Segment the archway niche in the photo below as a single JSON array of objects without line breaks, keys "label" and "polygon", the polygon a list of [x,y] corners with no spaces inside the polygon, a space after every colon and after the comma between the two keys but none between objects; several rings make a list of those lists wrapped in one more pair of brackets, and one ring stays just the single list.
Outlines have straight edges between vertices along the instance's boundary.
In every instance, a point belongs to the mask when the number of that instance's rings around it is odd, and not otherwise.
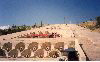
[{"label": "archway niche", "polygon": [[21,42],[19,43],[15,46],[15,49],[18,49],[21,53],[25,48],[25,43]]},{"label": "archway niche", "polygon": [[35,52],[34,57],[43,58],[44,56],[44,50],[43,49],[39,49]]},{"label": "archway niche", "polygon": [[1,48],[4,49],[8,52],[11,50],[12,50],[12,43],[8,42],[9,43],[4,43],[3,47]]},{"label": "archway niche", "polygon": [[64,42],[59,42],[55,44],[54,48],[60,50],[58,51],[63,51],[64,49]]},{"label": "archway niche", "polygon": [[47,50],[45,51],[50,51],[51,49],[51,43],[50,42],[46,42],[44,43],[43,43],[41,47],[43,47],[41,48]]},{"label": "archway niche", "polygon": [[33,42],[29,44],[28,48],[29,50],[33,50],[33,52],[37,50],[38,48],[38,43],[37,42]]},{"label": "archway niche", "polygon": [[11,50],[8,54],[8,56],[9,56],[13,58],[19,57],[18,56],[18,51],[15,49]]},{"label": "archway niche", "polygon": [[25,49],[27,50],[24,50],[21,54],[22,57],[29,58],[31,55],[31,51],[29,49]]}]

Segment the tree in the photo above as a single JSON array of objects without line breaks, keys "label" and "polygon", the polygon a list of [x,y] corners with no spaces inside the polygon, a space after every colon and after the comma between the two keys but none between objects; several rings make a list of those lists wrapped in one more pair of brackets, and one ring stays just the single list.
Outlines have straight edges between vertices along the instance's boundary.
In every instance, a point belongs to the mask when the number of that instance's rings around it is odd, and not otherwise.
[{"label": "tree", "polygon": [[13,24],[12,28],[16,28],[16,25]]},{"label": "tree", "polygon": [[97,16],[96,19],[97,23],[95,24],[100,27],[100,16]]},{"label": "tree", "polygon": [[42,25],[42,20],[41,23],[41,28],[43,24]]},{"label": "tree", "polygon": [[34,27],[36,27],[37,26],[36,21]]}]

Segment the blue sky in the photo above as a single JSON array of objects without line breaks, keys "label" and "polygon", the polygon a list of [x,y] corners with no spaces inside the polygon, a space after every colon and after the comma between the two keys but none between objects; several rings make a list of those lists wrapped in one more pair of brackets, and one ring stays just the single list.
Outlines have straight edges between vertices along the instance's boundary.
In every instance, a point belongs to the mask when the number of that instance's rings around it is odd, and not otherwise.
[{"label": "blue sky", "polygon": [[[78,22],[84,20],[84,19],[75,17],[74,16],[96,16],[100,16],[100,0],[0,0],[0,25],[13,25],[11,24],[22,25],[22,24],[31,25],[35,23],[35,22],[40,23],[41,19],[43,22],[44,23],[48,23],[53,24],[60,23],[64,23],[64,16],[66,16],[66,18],[65,19],[66,23],[69,23],[69,21],[72,21],[72,23]],[[68,18],[67,16],[72,16],[74,17],[70,17]],[[85,20],[91,18],[89,17],[90,18],[84,18],[86,19]]]}]

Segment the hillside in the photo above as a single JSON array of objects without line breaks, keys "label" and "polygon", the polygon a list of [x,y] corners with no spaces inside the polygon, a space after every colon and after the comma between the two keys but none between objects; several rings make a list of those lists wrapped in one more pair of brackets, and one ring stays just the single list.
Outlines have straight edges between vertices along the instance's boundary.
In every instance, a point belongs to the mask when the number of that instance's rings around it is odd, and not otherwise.
[{"label": "hillside", "polygon": [[85,22],[78,24],[82,27],[87,28],[91,30],[93,32],[100,32],[100,28],[97,28],[96,26],[96,22],[91,21],[89,22]]}]

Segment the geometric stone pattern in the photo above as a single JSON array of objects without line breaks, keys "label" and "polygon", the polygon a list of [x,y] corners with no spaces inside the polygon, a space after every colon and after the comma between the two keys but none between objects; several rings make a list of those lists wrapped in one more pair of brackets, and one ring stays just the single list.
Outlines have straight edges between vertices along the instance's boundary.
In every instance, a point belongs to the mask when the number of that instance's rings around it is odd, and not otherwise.
[{"label": "geometric stone pattern", "polygon": [[[59,53],[60,55],[60,51],[64,49],[64,42],[56,42],[54,46],[53,44],[53,48],[55,49],[51,50],[52,45],[51,42],[46,42],[42,43],[41,47],[40,45],[41,48],[38,48],[39,46],[39,43],[35,42],[29,43],[29,46],[28,44],[27,49],[25,49],[25,45],[24,42],[20,42],[15,45],[15,49],[12,49],[12,47],[13,43],[7,42],[9,43],[4,43],[3,47],[0,49],[0,50],[2,54],[0,54],[1,57],[5,57],[12,58],[10,57],[15,58],[24,58],[22,57],[27,58],[31,58],[31,57],[35,58],[39,57],[37,58],[51,58],[49,57],[54,58],[56,58],[60,56]],[[32,54],[33,52],[33,56]]]}]

